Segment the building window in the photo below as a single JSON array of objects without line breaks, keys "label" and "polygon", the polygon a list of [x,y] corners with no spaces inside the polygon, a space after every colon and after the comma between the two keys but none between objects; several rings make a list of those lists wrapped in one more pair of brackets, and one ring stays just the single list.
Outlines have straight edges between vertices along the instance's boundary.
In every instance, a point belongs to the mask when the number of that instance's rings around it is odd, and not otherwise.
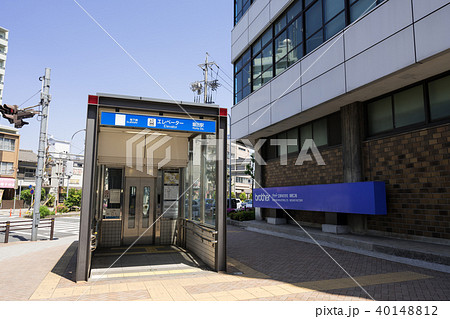
[{"label": "building window", "polygon": [[15,140],[13,139],[8,138],[0,137],[0,150],[5,151],[15,151]]},{"label": "building window", "polygon": [[3,175],[13,175],[14,173],[13,167],[13,163],[11,162],[0,162],[0,174]]},{"label": "building window", "polygon": [[270,28],[252,45],[252,68],[253,90],[259,89],[263,84],[268,82],[273,76],[272,61],[273,57],[272,42],[272,28]]},{"label": "building window", "polygon": [[430,114],[431,120],[438,120],[443,118],[450,117],[450,76],[446,76],[446,77],[433,81],[428,84],[429,97],[430,101]]},{"label": "building window", "polygon": [[421,85],[401,92],[394,95],[393,99],[394,101],[394,124],[396,128],[407,126],[412,124],[421,123],[425,122],[424,98],[423,91],[423,86]]},{"label": "building window", "polygon": [[350,0],[350,21],[351,23],[357,20],[357,19],[371,10],[384,0]]},{"label": "building window", "polygon": [[286,139],[291,140],[296,140],[296,145],[287,145],[287,154],[298,153],[303,146],[306,139],[313,139],[313,140],[317,147],[324,146],[332,146],[341,144],[341,132],[340,111],[327,116],[277,134],[268,138],[268,139],[263,146],[262,155],[265,159],[269,160],[286,155],[286,148],[279,145],[272,145],[271,140],[275,139],[280,140]]},{"label": "building window", "polygon": [[[384,0],[295,0],[285,11],[251,46],[250,50],[244,53],[235,63],[235,94],[234,105],[252,92],[257,90],[277,75],[284,71],[304,56],[312,51],[342,30],[348,25],[383,1]],[[235,20],[243,15],[250,5],[252,1],[247,0],[235,1]],[[244,68],[248,73],[251,69],[252,76],[243,78],[243,73],[239,73]],[[251,68],[243,60],[247,61],[248,55],[252,58]],[[249,87],[245,86],[249,80]]]},{"label": "building window", "polygon": [[367,103],[367,131],[369,136],[371,136],[414,125],[424,125],[433,121],[441,120],[450,117],[450,76],[446,76],[438,79],[426,80],[419,84],[382,97]]},{"label": "building window", "polygon": [[249,8],[250,6],[253,2],[253,0],[235,0],[234,3],[234,24],[236,25]]},{"label": "building window", "polygon": [[238,61],[235,65],[235,104],[237,103],[245,97],[251,92],[251,86],[250,88],[251,83],[250,78],[251,74],[250,53],[249,49]]}]

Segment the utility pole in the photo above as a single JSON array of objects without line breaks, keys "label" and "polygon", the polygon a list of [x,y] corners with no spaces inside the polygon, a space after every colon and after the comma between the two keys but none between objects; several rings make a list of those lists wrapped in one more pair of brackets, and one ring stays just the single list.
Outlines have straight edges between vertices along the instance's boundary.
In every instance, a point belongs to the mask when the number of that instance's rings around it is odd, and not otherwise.
[{"label": "utility pole", "polygon": [[203,70],[204,74],[204,81],[198,81],[191,83],[191,90],[198,95],[198,99],[196,98],[193,100],[198,103],[200,99],[200,95],[203,91],[203,103],[207,104],[208,103],[213,103],[212,98],[208,98],[208,87],[210,87],[212,91],[216,91],[220,84],[216,78],[216,80],[208,81],[208,74],[209,70],[212,70],[212,66],[216,66],[218,69],[218,65],[214,62],[209,62],[208,59],[209,54],[206,51],[206,58],[204,64],[197,65]]},{"label": "utility pole", "polygon": [[50,83],[50,69],[46,67],[44,77],[39,79],[43,80],[41,95],[41,99],[40,103],[42,108],[41,117],[40,134],[39,141],[38,158],[36,178],[35,201],[34,206],[32,231],[31,240],[36,241],[37,239],[38,227],[40,219],[40,211],[39,213],[43,179],[44,175],[44,169],[45,155],[47,136],[47,128],[48,110],[51,97],[49,93]]}]

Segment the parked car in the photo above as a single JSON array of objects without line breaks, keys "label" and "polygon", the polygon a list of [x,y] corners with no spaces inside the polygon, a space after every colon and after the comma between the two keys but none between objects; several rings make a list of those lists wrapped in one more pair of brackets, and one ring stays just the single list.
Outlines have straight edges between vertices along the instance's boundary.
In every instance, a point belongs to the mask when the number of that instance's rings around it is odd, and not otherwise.
[{"label": "parked car", "polygon": [[253,208],[252,201],[253,200],[247,200],[242,204],[242,208],[248,209]]}]

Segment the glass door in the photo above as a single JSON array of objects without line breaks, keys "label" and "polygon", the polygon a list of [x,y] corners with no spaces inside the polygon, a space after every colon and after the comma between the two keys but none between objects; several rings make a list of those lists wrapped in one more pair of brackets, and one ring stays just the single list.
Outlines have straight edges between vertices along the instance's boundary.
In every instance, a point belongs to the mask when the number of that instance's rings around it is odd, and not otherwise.
[{"label": "glass door", "polygon": [[146,244],[153,244],[154,230],[152,226],[154,219],[154,214],[155,194],[154,190],[155,186],[155,178],[145,178],[127,177],[125,184],[125,206],[123,240],[123,244],[127,245],[132,243],[139,238],[139,240],[135,243],[139,245]]}]

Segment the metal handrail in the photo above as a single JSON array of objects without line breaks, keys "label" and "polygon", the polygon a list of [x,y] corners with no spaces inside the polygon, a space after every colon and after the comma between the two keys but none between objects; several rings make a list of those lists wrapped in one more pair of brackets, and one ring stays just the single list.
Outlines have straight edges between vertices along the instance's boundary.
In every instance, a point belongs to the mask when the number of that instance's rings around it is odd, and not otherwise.
[{"label": "metal handrail", "polygon": [[[32,220],[28,220],[26,221],[8,221],[1,223],[0,222],[0,227],[4,228],[4,230],[0,230],[5,232],[5,236],[4,243],[8,243],[10,231],[25,230],[31,230],[33,221]],[[52,218],[50,219],[41,219],[40,224],[39,223],[38,228],[51,228],[50,233],[50,240],[53,240],[54,234],[54,230],[55,220],[56,219]],[[16,228],[19,227],[25,227],[23,226],[28,226],[30,227],[22,228]],[[24,225],[24,223],[29,223],[29,225]]]},{"label": "metal handrail", "polygon": [[194,230],[184,225],[183,224],[183,228],[184,228],[190,231],[195,235],[199,237],[203,240],[205,240],[209,242],[214,244],[218,242],[217,240],[213,240],[209,238],[203,236]]},{"label": "metal handrail", "polygon": [[185,219],[185,222],[188,222],[193,225],[205,231],[209,232],[213,234],[217,234],[218,233],[217,230],[212,230],[212,229],[205,226],[203,226],[191,220]]}]

